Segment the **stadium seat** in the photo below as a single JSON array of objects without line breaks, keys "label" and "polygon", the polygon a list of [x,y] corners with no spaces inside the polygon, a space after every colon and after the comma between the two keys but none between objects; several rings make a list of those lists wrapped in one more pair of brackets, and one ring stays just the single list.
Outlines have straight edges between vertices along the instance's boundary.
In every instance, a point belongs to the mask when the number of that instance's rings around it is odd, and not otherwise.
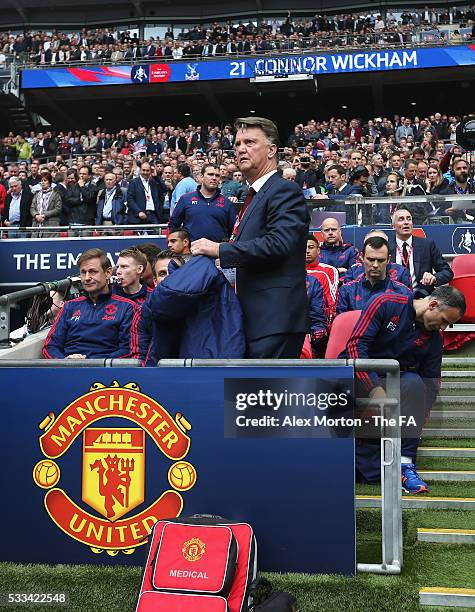
[{"label": "stadium seat", "polygon": [[[460,274],[456,276],[450,281],[450,285],[461,291],[465,296],[467,307],[465,315],[460,319],[459,323],[475,323],[475,272],[471,274]],[[467,257],[471,257],[469,254]]]},{"label": "stadium seat", "polygon": [[475,274],[475,254],[468,254],[464,255],[459,255],[453,259],[452,264],[452,269],[454,276],[467,275],[471,274]]},{"label": "stadium seat", "polygon": [[427,237],[425,232],[423,228],[416,228],[418,227],[414,228],[413,229],[412,235],[418,237],[425,238]]},{"label": "stadium seat", "polygon": [[341,352],[345,349],[348,340],[361,313],[361,310],[355,310],[339,314],[333,321],[327,346],[325,356],[328,359],[336,359]]}]

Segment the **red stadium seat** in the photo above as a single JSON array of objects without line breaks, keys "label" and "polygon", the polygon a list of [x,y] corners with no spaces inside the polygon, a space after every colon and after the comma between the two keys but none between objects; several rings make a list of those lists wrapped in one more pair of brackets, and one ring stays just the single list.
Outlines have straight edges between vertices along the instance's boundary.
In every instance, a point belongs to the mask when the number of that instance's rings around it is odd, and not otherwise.
[{"label": "red stadium seat", "polygon": [[475,323],[475,273],[458,275],[451,280],[450,285],[458,289],[464,294],[467,306],[466,314],[460,319],[459,323]]},{"label": "red stadium seat", "polygon": [[413,228],[413,230],[412,235],[418,237],[425,238],[427,237],[425,232],[423,228]]},{"label": "red stadium seat", "polygon": [[468,254],[464,255],[459,255],[453,259],[452,264],[452,270],[455,276],[466,275],[471,274],[475,274],[475,254]]},{"label": "red stadium seat", "polygon": [[348,340],[361,313],[361,310],[355,310],[342,313],[336,317],[333,321],[327,346],[325,356],[328,359],[336,359],[341,352],[345,349]]}]

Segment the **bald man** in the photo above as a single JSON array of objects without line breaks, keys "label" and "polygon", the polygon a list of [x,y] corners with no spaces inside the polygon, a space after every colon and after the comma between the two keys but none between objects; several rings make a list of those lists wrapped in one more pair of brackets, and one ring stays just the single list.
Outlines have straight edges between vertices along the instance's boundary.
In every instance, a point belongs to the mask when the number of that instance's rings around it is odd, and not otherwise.
[{"label": "bald man", "polygon": [[355,246],[350,243],[343,243],[340,225],[336,219],[329,217],[323,221],[321,228],[323,236],[323,241],[320,251],[320,261],[333,266],[338,269],[340,275],[344,275],[347,271],[349,267],[356,263],[358,256],[358,251]]}]

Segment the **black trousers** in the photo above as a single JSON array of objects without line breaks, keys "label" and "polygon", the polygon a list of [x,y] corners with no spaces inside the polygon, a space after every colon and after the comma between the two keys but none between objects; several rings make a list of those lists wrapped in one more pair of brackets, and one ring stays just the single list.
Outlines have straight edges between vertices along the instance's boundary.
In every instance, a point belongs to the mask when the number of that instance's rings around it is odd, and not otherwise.
[{"label": "black trousers", "polygon": [[276,334],[249,341],[247,345],[246,357],[250,359],[267,359],[271,358],[278,359],[298,359],[300,356],[305,337],[305,333],[296,333],[294,334]]}]

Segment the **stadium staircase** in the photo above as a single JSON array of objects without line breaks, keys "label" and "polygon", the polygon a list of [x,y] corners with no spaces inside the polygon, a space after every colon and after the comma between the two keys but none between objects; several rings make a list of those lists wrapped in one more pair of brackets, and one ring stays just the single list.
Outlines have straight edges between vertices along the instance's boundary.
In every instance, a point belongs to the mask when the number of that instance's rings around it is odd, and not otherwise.
[{"label": "stadium staircase", "polygon": [[[414,496],[402,494],[405,566],[415,558],[421,560],[420,566],[411,568],[417,577],[415,585],[419,590],[419,602],[423,610],[433,609],[424,606],[436,606],[436,610],[454,608],[475,608],[475,364],[474,349],[469,346],[469,353],[444,358],[442,380],[439,396],[424,431],[417,463],[419,473],[430,486],[429,494]],[[367,485],[357,485],[357,514],[359,538],[359,545],[366,549],[371,530],[367,524],[372,524],[371,513],[377,513],[381,503],[378,487]],[[373,524],[378,527],[377,519]]]},{"label": "stadium staircase", "polygon": [[20,99],[12,93],[5,93],[0,88],[0,109],[8,118],[10,124],[10,128],[16,133],[22,133],[26,131],[30,131],[34,129],[31,115],[28,112]]}]

